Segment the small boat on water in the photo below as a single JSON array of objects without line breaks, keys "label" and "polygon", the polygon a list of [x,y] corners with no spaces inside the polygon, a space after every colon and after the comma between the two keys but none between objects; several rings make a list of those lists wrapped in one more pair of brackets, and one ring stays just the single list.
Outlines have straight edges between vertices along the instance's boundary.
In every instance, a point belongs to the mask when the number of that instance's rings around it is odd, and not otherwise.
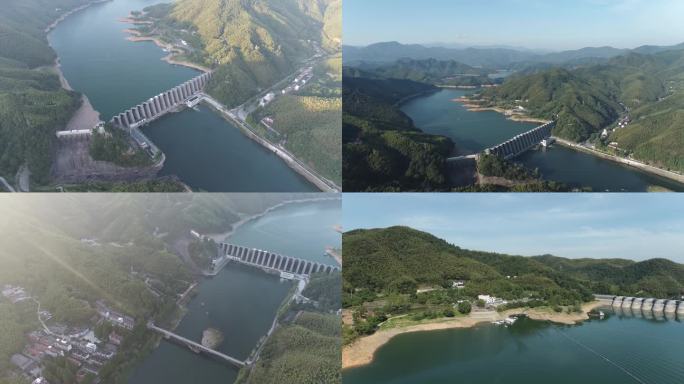
[{"label": "small boat on water", "polygon": [[509,325],[513,325],[517,319],[518,318],[512,317],[507,317],[507,318],[503,320],[505,325],[507,326]]}]

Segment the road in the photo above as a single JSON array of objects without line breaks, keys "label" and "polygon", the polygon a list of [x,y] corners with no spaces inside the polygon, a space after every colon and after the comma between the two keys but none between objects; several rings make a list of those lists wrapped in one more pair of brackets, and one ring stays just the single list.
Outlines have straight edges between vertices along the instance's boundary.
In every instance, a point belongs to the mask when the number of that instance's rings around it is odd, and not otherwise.
[{"label": "road", "polygon": [[649,173],[654,174],[682,183],[684,183],[684,175],[652,166],[632,159],[629,159],[609,154],[593,149],[581,144],[579,144],[555,137],[556,142],[564,146],[588,153],[612,161],[630,166]]},{"label": "road", "polygon": [[214,99],[209,100],[209,103],[222,112],[233,122],[260,139],[258,142],[272,150],[285,161],[289,166],[302,175],[324,192],[340,192],[341,188],[332,181],[324,177],[312,169],[283,147],[279,145],[274,145],[253,131],[251,127],[246,121],[248,116],[255,111],[259,106],[259,100],[270,92],[279,93],[282,87],[292,81],[295,77],[304,72],[307,68],[315,65],[317,61],[326,59],[328,57],[323,55],[320,47],[316,47],[317,54],[304,61],[302,66],[292,73],[271,86],[257,95],[249,99],[241,105],[235,108],[229,110],[224,106]]},{"label": "road", "polygon": [[234,110],[229,110],[222,104],[207,94],[200,94],[204,101],[217,110],[222,113],[225,118],[233,123],[243,130],[248,136],[273,152],[286,162],[291,168],[303,176],[323,192],[339,192],[340,188],[333,182],[325,178],[307,166],[286,149],[275,145],[255,133],[248,124],[236,116]]},{"label": "road", "polygon": [[239,360],[225,354],[204,346],[204,345],[198,343],[166,330],[158,327],[151,321],[147,325],[148,329],[150,329],[160,333],[166,337],[173,338],[187,345],[197,349],[225,360],[237,366],[242,367],[247,364],[243,361]]}]

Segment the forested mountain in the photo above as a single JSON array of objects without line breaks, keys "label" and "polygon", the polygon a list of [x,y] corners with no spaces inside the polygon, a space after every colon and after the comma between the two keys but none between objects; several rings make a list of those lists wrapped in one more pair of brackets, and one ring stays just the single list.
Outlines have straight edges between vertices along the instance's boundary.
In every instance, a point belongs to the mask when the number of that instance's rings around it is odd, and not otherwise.
[{"label": "forested mountain", "polygon": [[54,132],[64,126],[80,103],[78,94],[62,89],[57,74],[49,67],[54,64],[55,54],[48,44],[45,34],[45,29],[62,14],[68,10],[90,2],[90,0],[8,0],[2,2],[0,14],[0,174],[11,180],[21,165],[28,164],[35,181],[45,182],[48,178],[55,137]]},{"label": "forested mountain", "polygon": [[280,1],[258,0],[180,0],[171,7],[151,8],[154,16],[163,18],[164,22],[194,30],[199,37],[201,53],[192,59],[210,67],[217,66],[216,72],[208,86],[207,91],[229,106],[239,105],[260,90],[272,85],[294,71],[301,62],[315,54],[317,44],[331,53],[338,52],[341,41],[341,0],[284,0]]},{"label": "forested mountain", "polygon": [[528,61],[535,57],[534,53],[502,48],[460,48],[428,47],[416,44],[403,44],[396,42],[383,42],[363,47],[343,46],[345,65],[360,61],[377,62],[392,62],[404,58],[409,58],[417,60],[433,59],[442,60],[454,60],[472,66],[484,66],[492,68],[500,68],[516,62]]},{"label": "forested mountain", "polygon": [[455,60],[474,67],[506,68],[523,63],[529,64],[536,63],[559,64],[571,62],[578,62],[590,59],[607,59],[630,53],[650,54],[672,50],[684,50],[684,43],[671,46],[643,46],[632,49],[620,49],[608,46],[602,47],[586,47],[581,49],[547,53],[543,53],[520,49],[503,47],[448,47],[434,46],[430,47],[417,44],[403,44],[396,42],[382,42],[363,47],[349,46],[343,46],[345,64],[349,64],[366,61],[371,62],[393,62],[400,59],[407,58],[418,60],[428,59],[449,60]]},{"label": "forested mountain", "polygon": [[[186,290],[194,277],[191,271],[171,250],[175,241],[193,229],[203,232],[225,232],[242,217],[255,214],[286,200],[300,198],[297,194],[250,195],[200,194],[196,195],[182,194],[128,194],[79,196],[74,194],[36,195],[22,199],[0,201],[3,217],[0,221],[0,287],[9,284],[21,286],[41,304],[41,308],[51,312],[55,321],[73,325],[88,324],[95,311],[95,300],[104,300],[110,305],[138,319],[141,330],[140,340],[151,344],[135,345],[131,351],[124,350],[127,360],[134,360],[136,355],[143,355],[145,347],[152,347],[154,337],[145,331],[145,319],[152,318],[162,323],[169,321],[179,294]],[[21,305],[12,305],[2,297],[0,303],[0,372],[9,364],[9,357],[25,344],[25,334],[39,327],[35,302],[29,300]],[[145,275],[154,281],[155,294],[145,285]],[[117,365],[115,375],[129,367]],[[109,376],[102,382],[119,382]]]},{"label": "forested mountain", "polygon": [[592,293],[608,293],[626,295],[638,295],[664,298],[677,297],[684,292],[684,266],[667,260],[657,259],[640,262],[610,259],[569,259],[550,256],[528,257],[464,250],[430,234],[405,227],[392,227],[387,229],[356,230],[345,233],[343,237],[344,257],[343,281],[345,294],[366,290],[378,294],[415,292],[416,286],[425,285],[450,287],[453,280],[466,280],[466,291],[475,294],[485,292],[509,299],[528,297],[547,301],[571,303],[575,300],[592,300]]},{"label": "forested mountain", "polygon": [[481,68],[475,68],[457,61],[449,60],[426,59],[426,60],[402,59],[390,64],[374,65],[365,66],[360,64],[354,66],[359,68],[382,78],[403,79],[436,85],[455,86],[476,86],[494,84],[493,80],[487,76],[491,72]]},{"label": "forested mountain", "polygon": [[633,121],[628,127],[616,130],[610,138],[638,159],[666,168],[684,171],[684,140],[681,111],[684,106],[684,50],[672,50],[649,55],[634,53],[616,57],[603,64],[584,66],[572,70],[556,68],[527,75],[510,77],[500,88],[484,90],[483,97],[494,105],[522,105],[535,116],[547,118],[557,117],[558,121],[554,134],[560,137],[575,141],[583,141],[595,136],[604,128],[613,124],[619,115],[628,113]]},{"label": "forested mountain", "polygon": [[412,120],[397,108],[396,104],[408,97],[435,90],[433,86],[408,80],[381,79],[357,69],[345,69],[343,93],[343,164],[344,186],[346,191],[441,190],[449,188],[446,173],[446,159],[453,151],[453,142],[445,137],[424,134],[414,126]]}]

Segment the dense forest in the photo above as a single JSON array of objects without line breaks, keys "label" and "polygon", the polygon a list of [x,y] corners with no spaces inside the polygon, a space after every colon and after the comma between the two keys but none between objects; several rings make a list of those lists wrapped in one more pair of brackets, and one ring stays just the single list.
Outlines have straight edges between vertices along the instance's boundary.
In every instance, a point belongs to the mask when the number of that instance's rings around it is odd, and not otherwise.
[{"label": "dense forest", "polygon": [[408,80],[390,79],[380,79],[361,70],[352,68],[344,68],[343,109],[343,165],[344,185],[346,191],[376,191],[447,190],[449,185],[446,167],[446,158],[453,152],[454,144],[449,138],[425,134],[415,127],[410,118],[400,111],[396,105],[406,98],[435,90],[433,86]]},{"label": "dense forest", "polygon": [[500,87],[483,91],[482,96],[491,105],[508,107],[520,105],[529,110],[533,116],[558,119],[553,135],[574,141],[596,140],[603,128],[614,127],[618,116],[629,115],[634,122],[625,127],[617,129],[607,140],[617,142],[619,147],[639,159],[661,167],[680,171],[684,170],[684,137],[681,129],[684,82],[684,49],[649,54],[631,53],[613,58],[602,64],[580,66],[572,69],[554,68],[511,77]]},{"label": "dense forest", "polygon": [[[302,197],[296,194],[272,195],[188,195],[184,194],[94,195],[82,196],[61,194],[57,195],[35,195],[29,198],[6,201],[2,208],[4,220],[0,221],[0,266],[0,282],[23,287],[37,301],[27,300],[14,305],[0,297],[0,372],[4,373],[12,354],[18,352],[25,343],[25,334],[39,327],[36,311],[38,302],[53,315],[53,321],[74,325],[88,324],[95,313],[95,300],[104,300],[113,307],[140,320],[137,327],[128,335],[116,360],[104,368],[104,375],[110,383],[124,382],[130,362],[145,355],[154,345],[155,337],[146,331],[144,319],[154,318],[159,324],[167,324],[176,310],[177,295],[185,290],[194,278],[191,272],[171,250],[175,239],[188,235],[191,229],[203,232],[225,232],[244,215],[252,215],[284,201]],[[149,283],[157,294],[152,292],[144,277],[150,277]]]},{"label": "dense forest", "polygon": [[265,345],[260,358],[248,373],[243,370],[236,384],[270,384],[287,383],[332,384],[341,382],[341,338],[340,317],[335,312],[340,308],[341,300],[340,295],[341,275],[337,273],[332,275],[314,274],[302,295],[316,302],[316,305],[306,304],[292,304],[280,317],[281,324]]},{"label": "dense forest", "polygon": [[154,17],[159,28],[174,30],[179,27],[194,30],[199,39],[193,47],[195,55],[187,59],[216,69],[206,91],[228,106],[236,106],[295,71],[301,62],[316,54],[316,43],[330,53],[339,52],[341,39],[341,0],[288,0],[275,2],[264,0],[246,1],[226,0],[181,0],[171,7],[163,6],[152,7],[149,16]]},{"label": "dense forest", "polygon": [[[452,280],[464,280],[475,283],[478,289],[486,288],[493,293],[505,297],[514,298],[537,291],[538,298],[549,298],[548,292],[564,297],[591,299],[591,293],[609,293],[627,295],[639,295],[665,298],[678,297],[684,290],[684,266],[667,260],[657,259],[639,262],[617,259],[571,259],[549,256],[527,257],[466,250],[448,243],[427,233],[404,227],[392,227],[387,229],[357,230],[348,232],[343,235],[345,303],[353,299],[353,292],[361,289],[376,293],[403,290],[407,292],[422,284],[441,286],[450,285]],[[526,286],[525,281],[528,277],[546,283]],[[505,277],[514,275],[519,277],[514,282]]]},{"label": "dense forest", "polygon": [[[430,234],[405,227],[391,227],[384,229],[356,230],[344,233],[343,307],[350,309],[355,318],[353,327],[345,327],[344,337],[347,342],[361,335],[371,333],[391,315],[408,314],[406,321],[419,321],[425,318],[437,318],[457,316],[452,303],[467,302],[477,306],[477,295],[488,294],[510,301],[502,308],[548,306],[558,310],[577,310],[583,302],[592,301],[594,293],[663,298],[677,298],[684,294],[684,266],[664,259],[656,259],[638,262],[618,259],[569,259],[551,256],[525,257],[462,249]],[[456,280],[465,283],[463,288],[453,290],[452,285]]]},{"label": "dense forest", "polygon": [[52,67],[56,56],[48,44],[44,30],[65,11],[90,2],[90,0],[9,0],[3,2],[0,14],[0,174],[11,180],[22,165],[27,164],[35,182],[44,183],[48,180],[55,142],[55,131],[63,127],[80,104],[80,96],[76,93],[62,89],[57,73]]},{"label": "dense forest", "polygon": [[[570,259],[548,255],[531,257],[516,256],[462,249],[430,234],[406,227],[391,227],[384,229],[354,230],[343,234],[344,259],[342,304],[354,320],[345,323],[343,334],[344,344],[349,343],[361,336],[374,333],[378,328],[412,324],[426,320],[459,316],[469,313],[472,306],[483,307],[484,303],[477,299],[480,294],[492,295],[509,301],[496,309],[507,309],[521,307],[549,307],[556,311],[581,311],[581,303],[594,300],[593,293],[662,298],[679,298],[684,292],[684,265],[660,258],[638,262],[619,259]],[[462,283],[462,287],[454,288],[454,282]]]},{"label": "dense forest", "polygon": [[[342,92],[341,57],[337,56],[315,66],[313,81],[295,93],[280,96],[264,108],[259,109],[249,116],[250,124],[263,136],[274,142],[283,143],[285,147],[325,177],[333,181],[340,186],[342,182],[342,172],[341,168],[342,158],[341,148],[342,134],[340,114],[342,109]],[[273,119],[273,131],[267,129],[260,123],[265,116]]]}]

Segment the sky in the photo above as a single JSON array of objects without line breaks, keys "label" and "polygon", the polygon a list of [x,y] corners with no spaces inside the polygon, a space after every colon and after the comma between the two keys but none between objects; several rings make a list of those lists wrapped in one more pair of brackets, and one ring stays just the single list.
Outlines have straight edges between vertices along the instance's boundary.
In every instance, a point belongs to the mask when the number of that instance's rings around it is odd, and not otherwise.
[{"label": "sky", "polygon": [[360,46],[378,42],[395,41],[408,44],[456,43],[470,45],[502,45],[547,50],[559,50],[576,49],[589,46],[612,46],[618,48],[634,48],[641,45],[670,45],[684,42],[684,1],[678,0],[418,0],[343,0],[343,20],[344,44]]},{"label": "sky", "polygon": [[346,193],[343,200],[343,224],[345,231],[361,228],[383,228],[398,225],[407,226],[430,233],[462,248],[528,256],[547,254],[572,258],[623,258],[635,260],[644,260],[652,258],[665,258],[684,264],[684,197],[680,194],[462,194],[445,193],[357,194]]}]

